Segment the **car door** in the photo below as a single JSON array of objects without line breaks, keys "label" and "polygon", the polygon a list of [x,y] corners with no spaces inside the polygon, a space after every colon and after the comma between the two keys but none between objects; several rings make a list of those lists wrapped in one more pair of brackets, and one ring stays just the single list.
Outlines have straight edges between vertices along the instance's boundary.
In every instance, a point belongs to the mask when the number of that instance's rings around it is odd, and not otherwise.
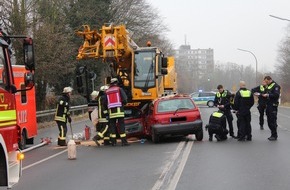
[{"label": "car door", "polygon": [[148,109],[146,109],[145,114],[144,124],[145,126],[145,131],[146,135],[150,135],[151,133],[151,127],[154,123],[154,105],[155,104],[151,103],[148,105]]}]

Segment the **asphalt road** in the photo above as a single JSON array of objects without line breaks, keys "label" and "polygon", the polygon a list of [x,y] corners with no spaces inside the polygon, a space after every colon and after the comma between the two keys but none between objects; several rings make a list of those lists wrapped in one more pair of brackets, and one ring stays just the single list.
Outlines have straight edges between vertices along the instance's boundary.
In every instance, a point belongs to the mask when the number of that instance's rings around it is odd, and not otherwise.
[{"label": "asphalt road", "polygon": [[[290,186],[290,151],[289,147],[290,141],[290,109],[280,107],[278,117],[279,128],[278,133],[279,137],[277,142],[271,142],[266,139],[271,135],[267,125],[264,130],[259,130],[257,110],[255,106],[252,111],[252,126],[253,140],[249,142],[240,142],[231,138],[223,142],[208,142],[208,136],[205,130],[203,142],[193,141],[194,137],[182,138],[169,138],[158,144],[154,144],[149,141],[142,143],[138,141],[132,141],[131,146],[125,147],[120,146],[112,147],[96,147],[93,143],[87,142],[83,145],[77,145],[77,160],[68,160],[66,148],[59,148],[55,145],[58,133],[57,126],[40,130],[36,143],[41,138],[52,137],[52,143],[43,147],[27,152],[23,165],[23,175],[18,184],[11,189],[32,190],[50,190],[54,189],[69,190],[83,189],[88,190],[94,189],[107,190],[164,190],[170,189],[185,190],[190,189],[207,190],[211,189],[220,190],[254,190],[267,189],[288,190]],[[209,115],[217,108],[209,108],[200,106],[204,125],[208,123]],[[82,131],[85,125],[91,126],[89,120],[72,124],[74,133],[78,133]],[[236,119],[233,124],[236,126]]]}]

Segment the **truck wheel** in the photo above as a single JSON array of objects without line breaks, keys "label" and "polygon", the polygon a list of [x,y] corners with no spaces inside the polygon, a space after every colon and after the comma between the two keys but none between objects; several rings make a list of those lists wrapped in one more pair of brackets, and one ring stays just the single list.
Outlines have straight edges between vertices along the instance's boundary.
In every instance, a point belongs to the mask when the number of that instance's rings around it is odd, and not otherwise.
[{"label": "truck wheel", "polygon": [[21,134],[21,138],[18,144],[19,144],[19,148],[22,150],[24,150],[26,147],[26,133],[24,129]]},{"label": "truck wheel", "polygon": [[152,128],[151,136],[153,144],[154,143],[158,143],[159,141],[159,136],[156,134],[155,133],[153,129]]},{"label": "truck wheel", "polygon": [[200,130],[199,131],[195,133],[196,140],[198,141],[202,141],[203,137],[203,130],[202,129]]},{"label": "truck wheel", "polygon": [[207,104],[208,107],[213,107],[214,106],[214,102],[212,101],[208,101]]}]

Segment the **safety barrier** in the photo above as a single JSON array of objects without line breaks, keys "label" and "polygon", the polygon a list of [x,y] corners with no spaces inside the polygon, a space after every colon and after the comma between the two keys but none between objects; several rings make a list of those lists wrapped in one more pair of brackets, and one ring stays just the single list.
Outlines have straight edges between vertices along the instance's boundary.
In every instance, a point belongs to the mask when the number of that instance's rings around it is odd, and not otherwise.
[{"label": "safety barrier", "polygon": [[[54,118],[55,113],[56,109],[52,109],[48,110],[38,111],[37,110],[36,115],[38,122],[48,121],[52,121]],[[72,116],[76,115],[85,114],[88,110],[88,105],[80,105],[78,106],[74,106],[70,107],[70,112]]]}]

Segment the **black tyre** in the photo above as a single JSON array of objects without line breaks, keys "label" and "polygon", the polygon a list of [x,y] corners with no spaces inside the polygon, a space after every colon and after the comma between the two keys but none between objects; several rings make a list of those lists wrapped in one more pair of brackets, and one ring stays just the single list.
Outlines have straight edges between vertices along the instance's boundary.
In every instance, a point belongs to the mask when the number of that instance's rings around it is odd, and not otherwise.
[{"label": "black tyre", "polygon": [[196,140],[198,141],[202,141],[203,137],[203,130],[199,130],[199,131],[195,133]]},{"label": "black tyre", "polygon": [[210,101],[207,102],[207,106],[210,107],[214,107],[214,102],[210,100]]}]

